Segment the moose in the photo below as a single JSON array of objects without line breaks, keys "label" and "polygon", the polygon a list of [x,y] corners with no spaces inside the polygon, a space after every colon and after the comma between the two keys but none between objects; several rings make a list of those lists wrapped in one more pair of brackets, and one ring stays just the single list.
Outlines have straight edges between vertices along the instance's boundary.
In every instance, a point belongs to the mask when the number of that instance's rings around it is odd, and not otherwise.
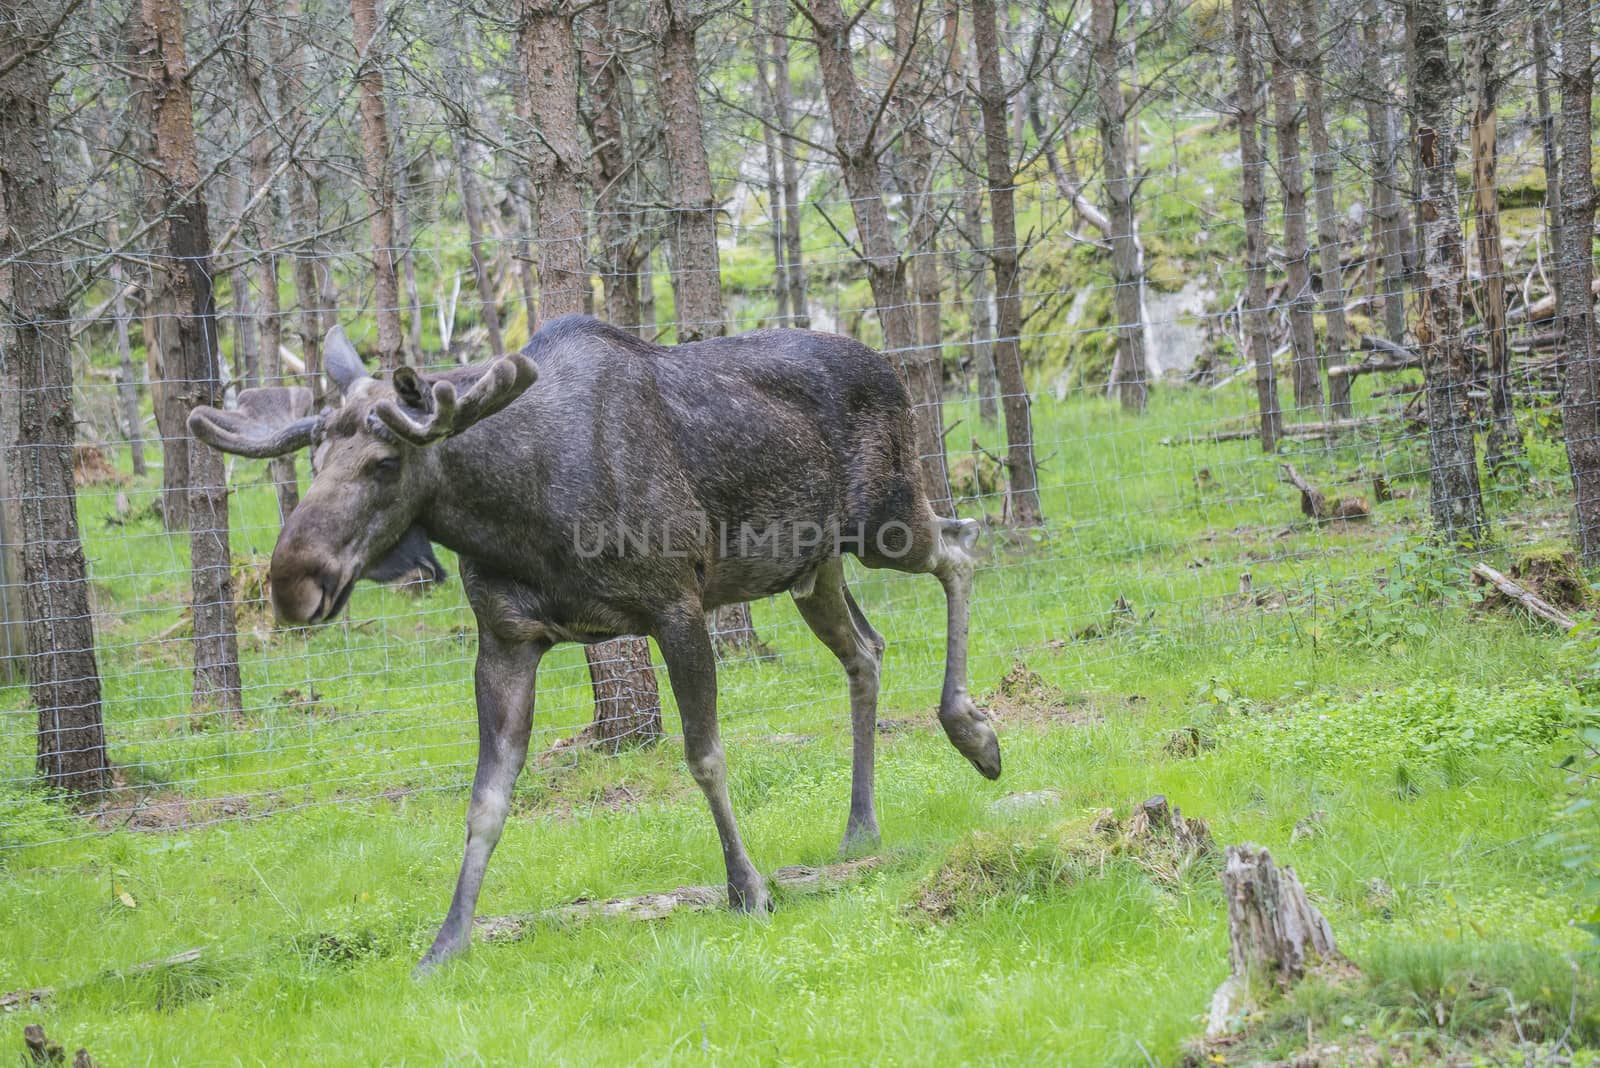
[{"label": "moose", "polygon": [[[936,515],[921,482],[908,392],[886,357],[851,338],[795,329],[768,330],[674,346],[657,345],[584,315],[545,322],[521,352],[426,376],[404,365],[385,378],[371,376],[340,326],[327,335],[324,366],[339,402],[317,414],[288,386],[243,390],[234,408],[195,407],[190,432],[219,450],[256,459],[312,448],[313,481],[281,529],[270,562],[270,597],[277,617],[287,624],[320,624],[339,616],[358,578],[391,574],[395,557],[429,555],[428,541],[454,550],[479,637],[474,677],[480,748],[468,809],[465,854],[447,916],[418,969],[420,975],[468,949],[479,891],[529,747],[537,667],[557,642],[593,643],[629,634],[654,638],[677,697],[688,769],[708,800],[725,859],[730,906],[750,913],[770,910],[768,887],[745,850],[730,802],[717,720],[717,663],[706,621],[709,609],[788,591],[813,634],[837,657],[847,677],[852,727],[852,782],[843,848],[874,848],[879,837],[874,794],[874,745],[883,638],[868,622],[846,585],[842,557],[849,552],[865,566],[937,576],[947,596],[947,650],[938,718],[951,743],[988,779],[1002,771],[998,737],[967,688],[968,621],[977,524]],[[595,531],[650,532],[648,537],[601,539]]]}]

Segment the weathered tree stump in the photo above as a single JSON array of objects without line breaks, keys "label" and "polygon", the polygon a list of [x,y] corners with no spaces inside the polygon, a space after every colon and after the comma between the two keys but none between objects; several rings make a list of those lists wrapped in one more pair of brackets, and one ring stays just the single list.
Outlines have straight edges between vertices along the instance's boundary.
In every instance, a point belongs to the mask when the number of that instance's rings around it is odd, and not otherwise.
[{"label": "weathered tree stump", "polygon": [[1179,807],[1170,805],[1165,795],[1156,795],[1133,807],[1126,828],[1127,839],[1155,838],[1169,841],[1178,848],[1199,853],[1212,851],[1214,847],[1208,825],[1203,819],[1183,816]]},{"label": "weathered tree stump", "polygon": [[1231,974],[1213,995],[1206,1036],[1213,1037],[1227,1033],[1264,998],[1287,989],[1304,976],[1309,965],[1318,961],[1342,960],[1327,921],[1309,900],[1292,867],[1278,868],[1266,849],[1250,845],[1228,846],[1223,876],[1229,916]]},{"label": "weathered tree stump", "polygon": [[[24,1041],[26,1052],[21,1063],[38,1068],[47,1068],[51,1066],[63,1066],[67,1063],[63,1047],[57,1042],[49,1038],[41,1025],[31,1024],[24,1028]],[[72,1068],[100,1068],[85,1048],[78,1048],[71,1062]]]},{"label": "weathered tree stump", "polygon": [[1315,521],[1366,519],[1370,516],[1371,508],[1363,498],[1330,498],[1309,484],[1291,463],[1280,464],[1284,479],[1301,492],[1301,512]]}]

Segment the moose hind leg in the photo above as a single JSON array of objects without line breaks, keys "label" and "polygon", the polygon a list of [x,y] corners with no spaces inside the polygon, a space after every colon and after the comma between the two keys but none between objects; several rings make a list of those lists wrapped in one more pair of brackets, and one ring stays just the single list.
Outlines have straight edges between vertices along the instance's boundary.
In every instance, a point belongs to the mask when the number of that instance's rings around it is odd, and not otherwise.
[{"label": "moose hind leg", "polygon": [[762,913],[770,911],[771,903],[765,879],[753,865],[742,842],[727,789],[725,756],[718,732],[716,662],[703,611],[696,606],[683,608],[660,620],[653,633],[664,659],[680,712],[687,764],[709,803],[722,848],[727,874],[730,906],[739,911]]},{"label": "moose hind leg", "polygon": [[1001,756],[997,737],[986,715],[973,701],[968,690],[967,657],[971,591],[976,562],[974,548],[978,527],[971,519],[939,520],[937,541],[930,567],[943,585],[947,601],[947,640],[946,663],[939,710],[939,720],[949,740],[986,778],[997,779],[1001,772]]},{"label": "moose hind leg", "polygon": [[884,640],[867,622],[844,583],[842,560],[835,557],[817,569],[816,580],[809,593],[795,596],[795,604],[813,633],[840,661],[848,680],[852,730],[852,776],[850,806],[841,852],[846,853],[875,848],[880,840],[874,797],[875,737],[880,674]]},{"label": "moose hind leg", "polygon": [[449,911],[432,945],[416,969],[419,975],[427,974],[443,962],[468,950],[472,924],[484,875],[507,818],[512,791],[525,762],[531,730],[532,706],[537,665],[547,646],[534,643],[506,643],[481,630],[475,678],[480,740],[479,757],[469,804],[465,853]]}]

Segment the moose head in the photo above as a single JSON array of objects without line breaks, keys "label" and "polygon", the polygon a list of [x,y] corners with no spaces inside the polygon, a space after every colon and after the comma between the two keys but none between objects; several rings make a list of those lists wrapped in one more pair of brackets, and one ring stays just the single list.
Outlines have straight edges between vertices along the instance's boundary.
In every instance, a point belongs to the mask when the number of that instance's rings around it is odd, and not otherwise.
[{"label": "moose head", "polygon": [[335,326],[325,338],[324,367],[341,396],[337,406],[311,414],[311,391],[298,387],[262,387],[240,391],[234,410],[197,406],[188,418],[191,433],[218,450],[252,458],[273,457],[312,447],[313,483],[282,528],[271,558],[270,597],[279,620],[299,624],[327,622],[339,615],[359,577],[388,581],[413,568],[419,552],[437,569],[416,519],[430,497],[435,461],[433,445],[502,410],[530,386],[538,375],[532,361],[518,353],[438,376],[426,376],[402,366],[386,381],[370,375],[341,327]]}]

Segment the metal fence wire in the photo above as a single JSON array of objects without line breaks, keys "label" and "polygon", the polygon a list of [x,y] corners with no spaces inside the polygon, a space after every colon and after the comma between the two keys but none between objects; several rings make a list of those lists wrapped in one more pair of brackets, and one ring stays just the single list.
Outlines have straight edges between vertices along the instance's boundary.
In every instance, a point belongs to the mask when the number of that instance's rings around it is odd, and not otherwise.
[{"label": "metal fence wire", "polygon": [[[994,243],[957,225],[969,188],[941,188],[892,199],[897,219],[919,207],[943,221],[935,252],[901,251],[914,272],[918,254],[937,261],[946,458],[959,513],[984,521],[973,621],[973,691],[984,699],[1042,660],[1087,680],[1108,659],[1159,657],[1175,641],[1253,642],[1305,626],[1361,625],[1340,616],[1343,583],[1369,579],[1372,546],[1414,544],[1428,529],[1427,417],[1416,367],[1352,374],[1353,410],[1297,409],[1288,396],[1288,265],[1275,247],[1268,301],[1287,431],[1271,456],[1258,445],[1253,370],[1245,361],[1238,143],[1223,113],[1171,101],[1145,146],[1137,233],[1149,259],[1142,297],[1152,390],[1145,414],[1123,412],[1107,388],[1117,329],[1109,258],[1042,159],[1015,180],[1023,234],[1024,353],[1044,524],[1020,529],[1006,515],[1005,426],[979,413],[978,374],[993,297],[975,274],[987,270]],[[421,791],[460,791],[470,779],[477,741],[471,690],[476,632],[453,555],[440,549],[444,582],[361,585],[336,623],[306,630],[276,626],[265,592],[267,565],[281,522],[269,463],[227,459],[229,543],[243,695],[237,715],[193,709],[188,533],[162,525],[163,443],[151,412],[140,279],[164,262],[160,248],[89,249],[63,265],[71,277],[93,276],[71,324],[78,426],[75,496],[88,569],[112,783],[78,808],[44,805],[34,759],[38,716],[17,666],[24,554],[15,522],[0,522],[0,852],[116,831],[192,827]],[[522,344],[538,318],[516,281],[516,266],[535,256],[539,237],[502,218],[480,246],[496,283],[480,293],[463,242],[434,224],[400,250],[341,245],[270,247],[242,233],[214,261],[222,355],[236,394],[241,331],[260,331],[267,305],[280,305],[285,369],[295,378],[302,316],[292,301],[265,301],[257,262],[272,251],[286,285],[305,256],[322,282],[325,310],[365,350],[374,339],[371,263],[380,254],[409,258],[421,286],[399,311],[419,320],[429,369],[490,357],[483,303],[493,300],[508,349]],[[806,719],[819,731],[847,730],[846,695],[838,667],[782,596],[752,606],[760,650],[723,658],[721,712],[732,755]],[[888,640],[881,716],[928,719],[937,703],[945,634],[942,594],[933,581],[852,567],[851,583],[867,615]],[[1553,252],[1544,244],[1542,195],[1507,210],[1504,268],[1518,412],[1530,428],[1558,405],[1548,308]],[[1340,127],[1334,141],[1342,284],[1352,327],[1345,352],[1320,344],[1323,368],[1407,358],[1413,337],[1375,353],[1360,338],[1383,337],[1383,276],[1363,139]],[[810,326],[883,343],[849,225],[850,200],[813,166],[803,209]],[[744,173],[726,173],[719,235],[728,333],[778,324],[772,298],[772,231],[764,191]],[[1484,495],[1502,546],[1564,536],[1571,518],[1560,437],[1533,433],[1515,492],[1486,477]],[[560,769],[594,711],[588,670],[579,647],[562,645],[543,662],[528,776]],[[1535,115],[1524,109],[1500,127],[1502,183],[1542,166]],[[647,335],[672,340],[673,265],[664,244],[646,259]],[[118,329],[127,331],[141,408],[130,428],[119,402]],[[1468,350],[1485,343],[1471,305],[1484,274],[1469,254]],[[1326,513],[1308,516],[1289,470],[1325,495]],[[13,484],[0,478],[0,519],[20,503]],[[131,474],[129,437],[141,439],[148,471]],[[658,671],[669,735],[675,724],[665,672]],[[1266,221],[1273,234],[1284,224],[1275,191]],[[746,169],[762,146],[747,133]],[[120,281],[106,273],[111,261],[129,266]],[[16,286],[27,264],[8,262]]]}]

